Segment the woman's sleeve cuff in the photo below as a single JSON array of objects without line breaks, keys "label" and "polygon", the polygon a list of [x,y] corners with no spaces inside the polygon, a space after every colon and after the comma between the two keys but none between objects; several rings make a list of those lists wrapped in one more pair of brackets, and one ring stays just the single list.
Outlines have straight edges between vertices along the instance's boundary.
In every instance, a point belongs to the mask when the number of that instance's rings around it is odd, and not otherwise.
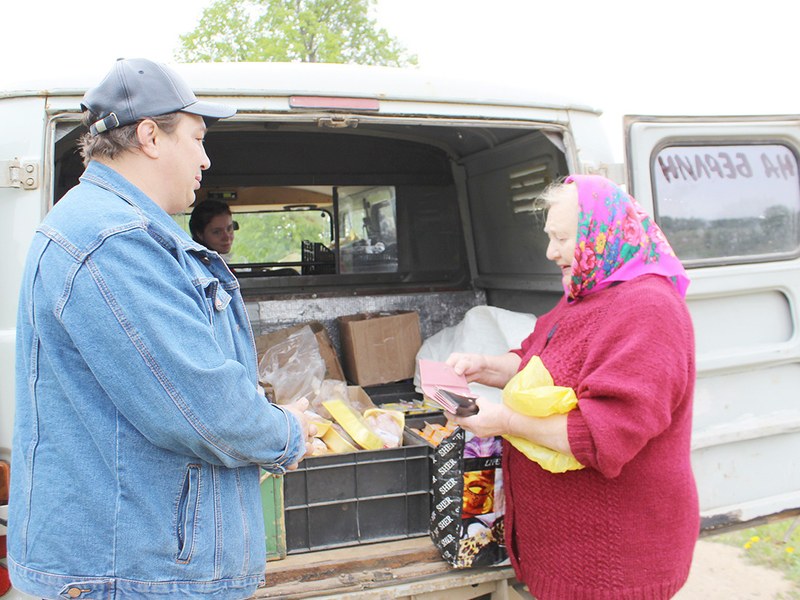
[{"label": "woman's sleeve cuff", "polygon": [[580,410],[576,408],[568,413],[567,428],[567,433],[570,450],[575,458],[582,464],[589,466],[594,466],[596,450],[592,436],[588,426]]}]

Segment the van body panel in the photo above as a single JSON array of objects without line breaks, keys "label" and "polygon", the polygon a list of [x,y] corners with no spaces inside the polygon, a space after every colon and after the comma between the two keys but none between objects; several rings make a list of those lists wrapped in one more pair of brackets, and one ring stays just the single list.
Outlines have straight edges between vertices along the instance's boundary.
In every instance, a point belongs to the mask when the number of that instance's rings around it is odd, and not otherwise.
[{"label": "van body panel", "polygon": [[[320,96],[395,99],[416,102],[435,102],[475,104],[490,110],[492,106],[513,106],[579,110],[599,114],[598,110],[570,98],[544,90],[523,86],[511,86],[500,83],[480,84],[418,69],[399,69],[388,67],[315,63],[257,63],[233,62],[229,63],[196,63],[171,65],[186,81],[197,96],[226,98],[229,103],[241,96],[261,97]],[[16,89],[0,92],[0,99],[36,95],[61,96],[82,96],[87,89],[95,85],[105,73],[95,73],[21,83]]]},{"label": "van body panel", "polygon": [[[0,221],[4,228],[0,240],[0,253],[3,257],[2,263],[3,291],[0,295],[0,383],[0,459],[9,460],[10,453],[14,406],[15,330],[19,288],[28,247],[34,232],[44,214],[45,200],[42,193],[45,174],[40,167],[39,184],[36,189],[10,188],[0,188]],[[41,164],[44,142],[45,98],[14,98],[0,102],[0,121],[2,128],[0,135],[0,160],[30,160]]]},{"label": "van body panel", "polygon": [[[197,198],[225,194],[238,221],[306,210],[320,213],[331,228],[320,238],[325,258],[247,258],[235,264],[256,336],[311,320],[323,322],[338,350],[337,316],[367,311],[417,310],[423,340],[456,323],[474,306],[487,305],[539,315],[553,307],[563,293],[560,271],[545,258],[544,218],[532,202],[548,183],[573,173],[616,172],[613,156],[596,109],[549,93],[453,81],[412,70],[337,65],[220,63],[175,66],[201,98],[236,106],[238,115],[215,125],[205,137],[211,164]],[[698,367],[693,438],[693,461],[707,530],[800,509],[800,412],[796,402],[800,371],[800,337],[797,332],[800,285],[800,247],[795,248],[794,201],[790,197],[773,210],[726,221],[717,218],[707,238],[722,248],[718,256],[703,246],[691,246],[693,233],[679,238],[696,256],[687,262],[691,283],[687,300],[696,331]],[[83,168],[74,146],[82,132],[79,103],[86,88],[98,82],[96,76],[38,83],[0,94],[0,159],[35,160],[41,167],[37,189],[0,188],[1,245],[6,291],[0,297],[0,458],[9,459],[14,399],[14,333],[18,289],[30,239],[43,216],[76,181]],[[727,173],[743,175],[759,166],[759,144],[769,156],[765,168],[782,176],[782,193],[791,193],[793,157],[800,156],[800,122],[796,116],[746,119],[629,118],[630,138],[627,154],[631,191],[662,225],[699,227],[695,218],[683,218],[659,185],[657,166],[672,176],[690,177],[687,168],[725,174],[724,160],[704,158],[715,144],[733,144]],[[488,594],[495,600],[506,597],[514,576],[508,566],[460,573],[442,572],[442,561],[407,557],[431,554],[430,542],[417,539],[399,554],[395,543],[372,545],[374,564],[336,582],[293,584],[315,564],[313,554],[292,556],[268,571],[287,581],[280,597],[369,597],[379,587],[385,597],[401,598],[423,593],[451,594],[466,599]],[[737,242],[715,238],[715,230],[730,226],[749,250],[737,256]],[[362,211],[345,200],[356,197],[354,190],[382,197]],[[325,559],[348,564],[359,547],[332,551]],[[383,248],[383,229],[368,221],[373,218],[390,229],[397,248]],[[346,98],[377,100],[377,108],[347,108]],[[314,97],[338,97],[340,108],[315,107]],[[694,147],[702,162],[687,163],[684,149]],[[310,206],[294,206],[281,198],[309,198]],[[292,97],[303,96],[311,108],[293,108]],[[750,218],[765,238],[752,241]]]},{"label": "van body panel", "polygon": [[[699,488],[704,527],[719,527],[796,509],[800,504],[800,408],[797,391],[800,387],[800,258],[796,226],[797,200],[793,195],[798,179],[795,157],[800,156],[800,118],[792,116],[740,118],[626,117],[628,167],[634,196],[658,216],[669,240],[672,221],[664,221],[667,213],[701,219],[716,205],[725,208],[724,185],[739,181],[760,191],[760,195],[775,196],[765,211],[757,206],[757,195],[744,193],[740,201],[751,205],[740,208],[731,204],[732,217],[741,217],[743,241],[756,236],[761,223],[783,206],[788,226],[769,232],[774,237],[786,235],[786,245],[773,253],[735,254],[722,247],[703,258],[685,261],[692,281],[686,298],[696,332],[698,375],[694,408],[693,465]],[[682,194],[704,206],[679,207],[675,199]],[[692,235],[705,235],[707,247],[716,243],[707,232],[695,230]],[[776,147],[786,150],[776,161]],[[681,258],[681,246],[674,248]],[[686,244],[686,253],[694,251]]]}]

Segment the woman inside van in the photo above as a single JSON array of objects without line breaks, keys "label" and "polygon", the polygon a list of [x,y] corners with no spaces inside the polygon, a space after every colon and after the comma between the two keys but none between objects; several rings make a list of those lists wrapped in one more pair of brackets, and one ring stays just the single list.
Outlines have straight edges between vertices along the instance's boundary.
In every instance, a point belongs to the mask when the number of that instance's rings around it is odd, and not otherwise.
[{"label": "woman inside van", "polygon": [[503,465],[506,490],[505,541],[517,576],[538,600],[667,600],[686,583],[700,524],[697,493],[689,457],[695,368],[693,328],[684,298],[689,279],[660,229],[635,200],[610,181],[598,176],[574,175],[547,190],[544,199],[548,209],[545,230],[549,238],[547,257],[561,267],[564,295],[555,308],[537,320],[534,331],[519,348],[499,356],[456,353],[446,361],[469,380],[501,388],[535,356],[539,357],[557,385],[574,389],[578,406],[566,414],[543,417],[524,416],[505,405],[478,398],[479,413],[472,417],[447,416],[477,436],[514,435],[575,458],[583,468],[560,473],[548,472],[504,440]]},{"label": "woman inside van", "polygon": [[223,202],[215,200],[204,200],[193,209],[189,222],[190,232],[194,240],[219,253],[225,260],[230,252],[238,225],[233,219],[229,206]]}]

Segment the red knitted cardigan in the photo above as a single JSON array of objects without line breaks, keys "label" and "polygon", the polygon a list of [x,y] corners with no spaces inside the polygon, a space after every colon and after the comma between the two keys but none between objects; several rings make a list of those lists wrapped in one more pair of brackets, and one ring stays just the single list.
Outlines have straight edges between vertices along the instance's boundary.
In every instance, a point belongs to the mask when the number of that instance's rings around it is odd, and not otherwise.
[{"label": "red knitted cardigan", "polygon": [[698,498],[690,461],[692,403],[695,375],[693,326],[685,303],[666,277],[645,275],[586,296],[571,305],[563,299],[553,310],[538,319],[534,331],[517,351],[524,366],[531,357],[538,354],[558,385],[575,389],[579,406],[568,415],[568,435],[571,451],[586,468],[557,475],[544,470],[505,442],[503,463],[506,489],[506,532],[511,560],[519,580],[524,581],[538,600],[665,600],[672,597],[686,581],[699,528]]}]

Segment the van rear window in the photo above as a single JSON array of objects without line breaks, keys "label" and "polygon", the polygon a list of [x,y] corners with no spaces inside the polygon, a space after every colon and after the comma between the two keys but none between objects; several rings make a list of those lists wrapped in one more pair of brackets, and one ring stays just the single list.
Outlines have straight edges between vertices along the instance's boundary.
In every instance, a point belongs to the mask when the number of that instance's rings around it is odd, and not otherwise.
[{"label": "van rear window", "polygon": [[[236,233],[232,248],[226,259],[240,277],[252,277],[271,274],[286,275],[291,270],[305,275],[345,273],[393,273],[398,271],[398,252],[396,194],[394,186],[307,186],[303,188],[280,187],[248,189],[243,195],[237,191],[204,190],[197,196],[230,199]],[[282,198],[300,197],[314,202],[303,204],[271,205],[265,202],[271,197]],[[173,217],[188,233],[191,210]],[[338,215],[338,227],[334,227],[334,215]]]},{"label": "van rear window", "polygon": [[779,144],[670,146],[658,151],[652,162],[655,209],[658,221],[681,260],[693,265],[746,262],[795,258],[800,252],[800,180],[797,157],[789,147]]}]

